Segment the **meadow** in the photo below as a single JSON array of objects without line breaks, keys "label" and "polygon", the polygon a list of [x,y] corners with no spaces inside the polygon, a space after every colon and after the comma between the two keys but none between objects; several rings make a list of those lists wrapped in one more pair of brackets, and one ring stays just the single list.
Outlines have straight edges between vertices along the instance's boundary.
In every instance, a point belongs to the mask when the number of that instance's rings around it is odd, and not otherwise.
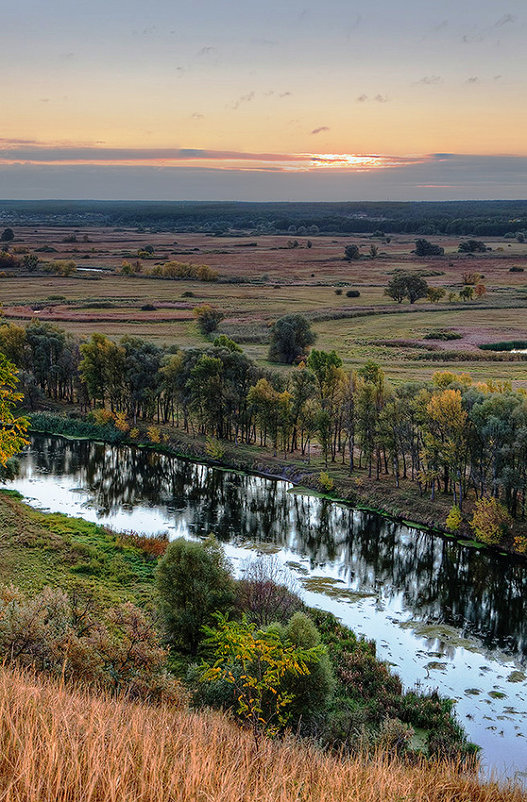
[{"label": "meadow", "polygon": [[[486,238],[487,252],[469,255],[457,253],[460,237],[429,237],[445,249],[445,256],[424,258],[414,255],[415,236],[396,234],[388,238],[315,236],[295,238],[280,236],[212,236],[201,234],[139,233],[134,230],[47,228],[18,228],[9,250],[22,260],[24,253],[36,253],[43,267],[48,260],[74,260],[78,270],[68,277],[8,268],[0,279],[0,297],[5,318],[21,323],[35,318],[52,321],[81,337],[100,331],[115,339],[129,333],[161,345],[202,346],[205,342],[194,321],[192,308],[205,302],[219,309],[225,316],[218,329],[240,343],[249,356],[263,366],[267,361],[267,348],[270,325],[283,314],[299,311],[309,319],[317,336],[317,348],[336,350],[348,367],[358,367],[370,358],[380,363],[394,382],[431,377],[436,369],[464,370],[477,379],[509,379],[516,385],[527,385],[523,361],[479,349],[479,344],[525,338],[525,310],[527,306],[527,244],[502,238]],[[431,285],[458,294],[466,271],[481,273],[487,292],[480,300],[398,303],[383,295],[386,285],[396,270],[420,272]],[[218,273],[218,281],[171,280],[146,276],[148,269],[168,261],[208,265]],[[344,248],[352,242],[360,247],[361,259],[345,261]],[[458,338],[451,341],[429,339],[438,328],[453,331]],[[139,263],[141,272],[123,276],[119,271],[125,261]],[[368,256],[371,243],[379,249],[376,258]],[[346,297],[350,289],[360,291],[360,297]],[[150,245],[154,253],[138,257]]]}]

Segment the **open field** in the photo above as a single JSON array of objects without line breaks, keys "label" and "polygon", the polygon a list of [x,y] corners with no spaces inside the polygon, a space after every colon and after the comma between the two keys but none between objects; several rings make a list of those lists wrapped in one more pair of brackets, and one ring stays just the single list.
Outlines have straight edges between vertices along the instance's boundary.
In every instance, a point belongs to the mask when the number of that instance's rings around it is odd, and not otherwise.
[{"label": "open field", "polygon": [[[241,343],[251,357],[263,364],[266,360],[269,326],[281,315],[297,311],[309,317],[318,336],[317,347],[337,350],[349,366],[362,364],[368,357],[378,360],[395,380],[429,377],[436,369],[447,368],[471,372],[478,380],[492,377],[527,384],[527,363],[502,359],[477,347],[484,342],[525,339],[527,335],[527,245],[506,239],[486,238],[490,252],[468,256],[456,253],[460,238],[433,237],[429,239],[445,248],[445,257],[417,258],[412,252],[415,236],[394,234],[388,241],[363,235],[355,237],[313,237],[309,248],[305,237],[300,237],[298,247],[288,247],[287,236],[216,237],[199,234],[139,233],[132,230],[90,229],[75,231],[76,242],[63,242],[74,235],[71,228],[23,228],[18,229],[10,251],[36,253],[42,261],[72,258],[79,268],[71,278],[8,269],[0,280],[0,297],[6,319],[23,322],[36,318],[52,321],[81,337],[98,331],[117,338],[129,333],[165,345],[203,345],[203,339],[193,321],[193,307],[206,302],[220,309],[226,316],[219,329]],[[429,284],[457,293],[462,288],[464,272],[482,273],[487,293],[480,301],[398,304],[384,296],[384,289],[394,270],[422,271]],[[209,265],[220,274],[217,282],[159,279],[144,275],[150,267],[170,260]],[[143,272],[129,277],[116,272],[124,260],[135,262],[147,244],[154,247],[153,257],[139,259]],[[422,339],[436,328],[452,329],[460,338],[449,342]],[[344,261],[344,247],[352,241],[360,246],[363,257],[357,261]],[[373,259],[366,256],[372,242],[379,247],[379,255]],[[360,290],[359,298],[346,298],[348,288]],[[146,303],[155,309],[141,309]]]}]

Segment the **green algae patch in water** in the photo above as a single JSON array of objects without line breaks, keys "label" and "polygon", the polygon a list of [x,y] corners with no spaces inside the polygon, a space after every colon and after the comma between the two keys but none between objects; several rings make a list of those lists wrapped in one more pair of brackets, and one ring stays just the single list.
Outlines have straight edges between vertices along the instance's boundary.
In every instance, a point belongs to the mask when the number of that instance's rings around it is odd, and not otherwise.
[{"label": "green algae patch in water", "polygon": [[488,694],[491,698],[498,699],[506,698],[507,694],[503,692],[494,690],[490,690]]},{"label": "green algae patch in water", "polygon": [[400,623],[399,626],[404,629],[409,629],[413,631],[416,636],[431,640],[438,640],[451,647],[458,648],[462,648],[472,652],[479,652],[480,650],[476,644],[468,639],[462,636],[456,628],[445,624],[430,624],[423,622],[417,622],[411,620],[409,621]]},{"label": "green algae patch in water", "polygon": [[507,677],[507,681],[513,683],[524,682],[527,678],[526,674],[519,670],[515,670]]},{"label": "green algae patch in water", "polygon": [[304,589],[309,591],[322,594],[331,598],[345,599],[351,602],[355,602],[367,598],[375,598],[375,594],[366,592],[354,591],[346,587],[342,580],[321,576],[309,576],[311,577],[300,578],[299,582]]}]

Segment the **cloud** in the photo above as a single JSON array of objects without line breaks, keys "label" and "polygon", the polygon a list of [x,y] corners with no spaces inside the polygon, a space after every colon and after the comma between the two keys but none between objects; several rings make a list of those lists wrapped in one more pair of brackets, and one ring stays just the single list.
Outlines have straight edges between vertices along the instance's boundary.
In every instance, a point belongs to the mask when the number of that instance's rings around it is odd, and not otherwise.
[{"label": "cloud", "polygon": [[356,98],[356,102],[362,103],[369,102],[385,103],[389,102],[388,96],[384,94],[379,93],[374,96],[370,98],[367,94],[362,94]]},{"label": "cloud", "polygon": [[500,28],[508,24],[512,24],[516,21],[516,17],[509,13],[505,14],[496,21],[494,25],[495,28]]},{"label": "cloud", "polygon": [[192,119],[199,120],[204,119],[205,115],[201,113],[197,112],[194,112],[191,116]]},{"label": "cloud", "polygon": [[466,83],[473,84],[479,83],[480,82],[480,78],[477,76],[471,76],[466,79]]},{"label": "cloud", "polygon": [[23,199],[51,198],[70,199],[94,198],[98,199],[163,200],[301,201],[309,198],[314,201],[423,200],[485,199],[491,197],[515,199],[522,197],[527,181],[527,157],[503,157],[450,154],[451,158],[443,162],[427,159],[403,163],[390,169],[359,170],[317,169],[294,172],[223,169],[184,164],[161,169],[157,166],[37,165],[0,165],[0,180],[4,197]]},{"label": "cloud", "polygon": [[437,75],[425,75],[416,83],[431,86],[439,84],[442,80],[441,76]]},{"label": "cloud", "polygon": [[329,131],[331,129],[327,126],[321,126],[312,130],[310,134],[315,135],[325,132]]},{"label": "cloud", "polygon": [[230,107],[235,110],[241,106],[252,101],[255,97],[255,93],[256,92],[252,91],[239,97]]},{"label": "cloud", "polygon": [[216,52],[216,48],[212,46],[204,46],[196,54],[198,58],[201,58],[211,56],[215,54]]}]

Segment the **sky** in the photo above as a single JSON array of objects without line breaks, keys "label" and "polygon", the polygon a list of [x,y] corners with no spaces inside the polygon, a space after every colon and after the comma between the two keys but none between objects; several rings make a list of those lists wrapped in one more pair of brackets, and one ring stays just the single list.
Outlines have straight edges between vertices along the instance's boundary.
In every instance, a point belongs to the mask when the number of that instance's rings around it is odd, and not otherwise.
[{"label": "sky", "polygon": [[201,200],[407,200],[527,198],[527,0],[367,0],[192,0],[45,0],[18,0],[3,14],[0,65],[4,103],[0,131],[0,197]]}]

